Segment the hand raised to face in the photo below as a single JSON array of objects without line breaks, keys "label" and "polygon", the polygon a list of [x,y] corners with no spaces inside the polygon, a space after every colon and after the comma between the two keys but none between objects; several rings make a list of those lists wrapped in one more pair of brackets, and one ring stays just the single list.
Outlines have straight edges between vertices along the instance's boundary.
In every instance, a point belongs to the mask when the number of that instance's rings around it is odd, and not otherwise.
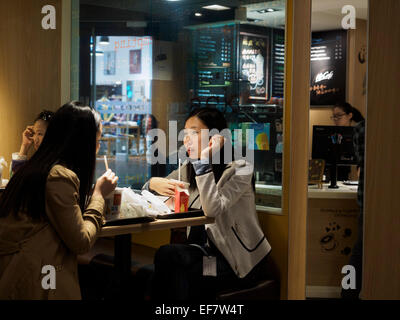
[{"label": "hand raised to face", "polygon": [[226,141],[226,137],[225,139],[222,135],[217,135],[219,134],[215,135],[209,140],[208,148],[207,146],[201,153],[201,159],[204,160],[211,158],[213,154],[216,154],[222,148]]}]

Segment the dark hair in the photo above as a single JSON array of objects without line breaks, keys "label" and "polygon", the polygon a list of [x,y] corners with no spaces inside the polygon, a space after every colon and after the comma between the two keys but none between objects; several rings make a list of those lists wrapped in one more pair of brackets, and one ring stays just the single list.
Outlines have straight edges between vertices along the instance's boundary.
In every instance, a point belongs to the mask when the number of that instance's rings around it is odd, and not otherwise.
[{"label": "dark hair", "polygon": [[[207,107],[199,108],[193,110],[186,119],[185,122],[187,122],[190,118],[195,117],[202,121],[209,130],[216,129],[220,132],[228,128],[227,122],[222,112],[215,108]],[[215,180],[216,184],[218,182],[227,166],[224,160],[224,155],[227,144],[225,144],[221,149],[219,153],[220,155],[220,159],[219,164],[211,164],[214,175]],[[189,181],[191,185],[196,185],[195,174],[193,166],[190,162],[187,167],[188,169],[187,176]],[[253,189],[255,184],[253,175]],[[233,160],[233,150],[231,150],[232,158]]]},{"label": "dark hair", "polygon": [[354,107],[350,104],[346,102],[344,103],[339,103],[334,106],[334,108],[339,108],[344,112],[347,114],[348,114],[352,113],[352,117],[351,120],[357,123],[363,120],[364,120],[364,118],[359,110]]},{"label": "dark hair", "polygon": [[38,121],[39,120],[45,121],[48,124],[53,116],[54,116],[54,112],[46,110],[44,110],[35,118],[34,122]]},{"label": "dark hair", "polygon": [[45,190],[47,178],[52,167],[57,164],[63,165],[76,173],[80,181],[79,198],[80,209],[84,210],[87,197],[90,193],[94,175],[96,156],[96,135],[99,129],[101,121],[99,114],[92,109],[78,102],[73,101],[64,105],[54,114],[39,148],[29,161],[13,175],[0,199],[0,216],[6,216],[23,212],[35,220],[39,220],[45,216]]}]

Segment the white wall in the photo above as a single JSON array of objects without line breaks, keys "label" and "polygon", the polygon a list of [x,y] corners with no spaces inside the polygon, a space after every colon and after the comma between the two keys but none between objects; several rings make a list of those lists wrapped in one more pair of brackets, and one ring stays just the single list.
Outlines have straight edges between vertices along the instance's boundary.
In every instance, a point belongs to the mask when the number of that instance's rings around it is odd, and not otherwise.
[{"label": "white wall", "polygon": [[[152,52],[153,42],[151,37],[109,37],[109,45],[99,45],[100,37],[97,37],[96,42],[96,51],[114,51],[116,56],[115,59],[115,75],[104,75],[104,56],[96,56],[96,85],[113,85],[122,82],[122,94],[124,97],[123,101],[126,101],[126,83],[130,80],[145,80],[146,84],[145,91],[146,98],[151,99],[151,83],[153,71],[152,68]],[[130,74],[129,58],[131,50],[138,50],[142,49],[141,58],[141,74]]]}]

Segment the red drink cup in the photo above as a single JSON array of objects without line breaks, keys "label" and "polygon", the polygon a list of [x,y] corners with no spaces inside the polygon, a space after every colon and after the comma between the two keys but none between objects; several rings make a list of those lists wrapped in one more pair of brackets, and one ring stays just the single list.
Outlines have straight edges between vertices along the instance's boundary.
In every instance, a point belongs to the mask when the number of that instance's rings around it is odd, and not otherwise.
[{"label": "red drink cup", "polygon": [[175,213],[186,212],[188,211],[188,209],[189,195],[188,190],[177,187],[175,189]]}]

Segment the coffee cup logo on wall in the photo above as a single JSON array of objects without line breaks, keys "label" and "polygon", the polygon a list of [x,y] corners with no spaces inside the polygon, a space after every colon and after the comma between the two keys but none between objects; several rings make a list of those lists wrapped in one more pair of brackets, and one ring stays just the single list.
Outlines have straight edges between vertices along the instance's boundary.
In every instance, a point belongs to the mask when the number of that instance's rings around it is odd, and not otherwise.
[{"label": "coffee cup logo on wall", "polygon": [[318,73],[316,77],[314,82],[317,83],[325,80],[329,80],[332,79],[333,75],[334,75],[334,71],[326,71],[324,72]]}]

